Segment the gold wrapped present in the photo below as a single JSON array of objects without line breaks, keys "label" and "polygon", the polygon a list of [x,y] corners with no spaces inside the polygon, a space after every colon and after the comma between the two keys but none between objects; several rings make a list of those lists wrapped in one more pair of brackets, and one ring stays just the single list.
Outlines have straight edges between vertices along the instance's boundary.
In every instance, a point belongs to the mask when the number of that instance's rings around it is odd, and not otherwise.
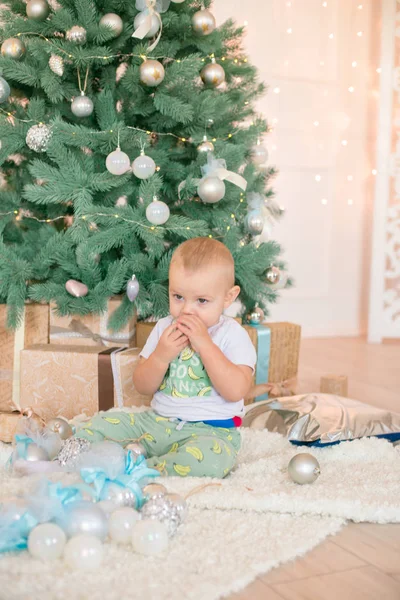
[{"label": "gold wrapped present", "polygon": [[12,412],[20,409],[19,401],[20,391],[20,353],[22,349],[33,344],[39,343],[48,344],[49,332],[49,306],[40,304],[26,303],[24,313],[20,327],[15,331],[8,329],[6,325],[7,315],[7,305],[4,304],[0,305],[0,411],[8,412]]},{"label": "gold wrapped present", "polygon": [[100,314],[91,313],[83,316],[78,315],[72,316],[58,316],[54,304],[50,304],[50,343],[61,345],[102,346],[105,347],[130,347],[134,346],[135,338],[136,314],[131,318],[123,329],[117,332],[112,331],[107,328],[108,320],[110,316],[120,305],[122,301],[122,297],[116,296],[109,299],[107,311]]}]

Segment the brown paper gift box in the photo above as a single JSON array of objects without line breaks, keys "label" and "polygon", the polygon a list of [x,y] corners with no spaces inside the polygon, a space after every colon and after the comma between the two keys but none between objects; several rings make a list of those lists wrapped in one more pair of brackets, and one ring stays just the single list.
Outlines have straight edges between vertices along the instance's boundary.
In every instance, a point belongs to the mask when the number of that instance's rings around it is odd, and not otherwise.
[{"label": "brown paper gift box", "polygon": [[3,442],[8,443],[12,442],[17,429],[18,423],[23,416],[20,412],[6,413],[0,412],[0,441]]},{"label": "brown paper gift box", "polygon": [[[150,402],[150,398],[138,394],[133,387],[132,378],[133,372],[139,358],[139,349],[132,349],[124,352],[119,348],[112,348],[73,346],[37,345],[21,351],[21,408],[30,408],[39,416],[46,420],[56,416],[61,416],[68,419],[82,413],[90,416],[99,411],[121,405],[121,396],[123,406],[139,405]],[[114,386],[113,369],[118,379]]]},{"label": "brown paper gift box", "polygon": [[109,299],[107,311],[101,314],[95,314],[68,316],[61,317],[56,314],[56,305],[50,304],[50,343],[60,345],[72,345],[93,346],[114,347],[129,347],[134,346],[135,338],[136,314],[132,317],[124,328],[120,331],[114,332],[107,329],[107,322],[111,314],[118,308],[122,301],[122,297],[116,296]]},{"label": "brown paper gift box", "polygon": [[25,306],[23,322],[18,330],[14,331],[7,329],[6,325],[7,315],[7,306],[3,304],[0,307],[0,411],[11,412],[19,408],[20,383],[19,371],[20,351],[25,347],[38,343],[47,344],[49,337],[49,306],[40,304],[28,303]]}]

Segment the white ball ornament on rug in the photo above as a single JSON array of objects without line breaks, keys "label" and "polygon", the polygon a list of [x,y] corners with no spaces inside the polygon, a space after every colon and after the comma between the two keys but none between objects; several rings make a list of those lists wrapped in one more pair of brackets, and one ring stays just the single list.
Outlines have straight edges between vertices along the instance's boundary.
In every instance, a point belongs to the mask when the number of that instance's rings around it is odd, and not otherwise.
[{"label": "white ball ornament on rug", "polygon": [[93,112],[94,106],[92,100],[88,97],[82,92],[80,96],[75,97],[71,104],[71,110],[74,115],[80,118],[89,117]]},{"label": "white ball ornament on rug", "polygon": [[106,159],[106,167],[109,172],[114,175],[121,175],[127,172],[130,168],[130,161],[129,157],[126,153],[122,152],[120,148],[118,148],[109,154]]},{"label": "white ball ornament on rug", "polygon": [[153,519],[144,519],[137,522],[132,531],[132,545],[134,550],[139,553],[144,555],[151,556],[158,554],[168,548],[168,534],[166,525],[163,523]]},{"label": "white ball ornament on rug", "polygon": [[[127,285],[126,291],[128,299],[132,302],[135,300],[138,295],[140,288],[139,282],[134,274],[132,276]],[[130,443],[126,448],[126,450],[130,450],[137,456],[142,455],[140,454],[146,455],[143,446],[139,443]]]},{"label": "white ball ornament on rug", "polygon": [[313,483],[317,479],[320,474],[320,466],[317,460],[313,455],[306,453],[301,453],[294,456],[290,461],[288,465],[288,473],[293,482],[301,485]]},{"label": "white ball ornament on rug", "polygon": [[226,188],[225,187],[224,181],[215,176],[209,176],[202,179],[199,184],[197,190],[198,195],[204,203],[215,203],[221,200],[225,195]]},{"label": "white ball ornament on rug", "polygon": [[104,487],[101,494],[100,499],[102,501],[109,501],[114,503],[118,507],[126,507],[137,508],[137,500],[136,496],[132,490],[128,487],[124,487],[116,483],[108,482]]},{"label": "white ball ornament on rug", "polygon": [[143,62],[140,67],[140,81],[146,85],[150,87],[155,87],[162,83],[165,76],[165,71],[163,66],[158,60],[150,59]]},{"label": "white ball ornament on rug", "polygon": [[[160,18],[155,14],[151,14],[151,26],[148,32],[144,37],[147,38],[151,38],[155,36],[158,32],[160,28]],[[134,29],[137,30],[148,18],[148,14],[145,12],[139,12],[136,16],[134,20]]]},{"label": "white ball ornament on rug", "polygon": [[153,175],[154,175],[156,169],[156,165],[153,159],[145,154],[143,150],[140,155],[132,162],[132,170],[135,176],[141,179],[147,179]]},{"label": "white ball ornament on rug", "polygon": [[109,518],[109,536],[114,542],[122,544],[127,544],[131,543],[133,529],[137,522],[141,517],[139,512],[130,507],[123,507],[113,511]]},{"label": "white ball ornament on rug", "polygon": [[146,216],[149,221],[154,225],[161,225],[165,223],[168,219],[170,215],[170,210],[167,204],[154,198],[152,202],[147,206],[146,211]]},{"label": "white ball ornament on rug", "polygon": [[76,25],[70,28],[66,33],[66,39],[71,42],[78,45],[82,45],[82,44],[86,43],[87,38],[87,34],[86,29],[80,26]]},{"label": "white ball ornament on rug", "polygon": [[25,46],[23,42],[20,38],[14,37],[13,38],[9,38],[4,41],[1,46],[1,52],[2,56],[6,58],[10,58],[16,60],[20,60],[24,55],[26,50]]},{"label": "white ball ornament on rug", "polygon": [[86,296],[88,293],[88,287],[84,284],[83,283],[76,280],[71,279],[66,282],[65,287],[67,292],[73,296],[77,297],[77,298]]},{"label": "white ball ornament on rug", "polygon": [[8,99],[10,95],[11,91],[10,87],[8,83],[4,78],[0,77],[0,104],[6,102]]},{"label": "white ball ornament on rug", "polygon": [[216,21],[214,16],[209,10],[205,9],[204,10],[200,10],[195,13],[192,18],[192,25],[193,29],[197,34],[202,36],[206,36],[212,33],[216,27]]},{"label": "white ball ornament on rug", "polygon": [[214,58],[213,58],[211,63],[207,64],[201,71],[200,75],[203,82],[206,85],[214,87],[217,87],[222,84],[225,80],[225,72],[222,66],[218,64]]},{"label": "white ball ornament on rug", "polygon": [[48,148],[49,143],[52,136],[52,131],[50,127],[44,124],[40,124],[32,126],[28,131],[26,138],[26,143],[28,147],[36,152],[45,152]]},{"label": "white ball ornament on rug", "polygon": [[26,6],[26,11],[27,17],[33,20],[38,21],[44,21],[48,16],[50,12],[50,8],[46,0],[30,0]]},{"label": "white ball ornament on rug", "polygon": [[36,444],[32,443],[27,446],[26,451],[25,460],[32,462],[45,461],[50,461],[49,456],[46,450]]},{"label": "white ball ornament on rug", "polygon": [[101,542],[97,537],[90,535],[83,534],[72,538],[66,544],[64,552],[64,557],[67,564],[74,569],[85,571],[91,571],[96,570],[101,566],[103,559],[103,547]]},{"label": "white ball ornament on rug", "polygon": [[62,518],[60,519],[59,524],[66,533],[68,537],[73,537],[82,534],[87,534],[98,537],[101,541],[106,538],[108,531],[108,522],[105,513],[95,503],[85,501],[75,502],[69,506]]},{"label": "white ball ornament on rug", "polygon": [[123,22],[120,16],[114,13],[107,13],[101,18],[99,22],[100,26],[106,27],[112,31],[115,37],[117,37],[122,33],[123,29]]},{"label": "white ball ornament on rug", "polygon": [[63,553],[67,538],[64,531],[57,525],[53,523],[44,523],[38,525],[33,529],[31,531],[28,538],[28,550],[31,555],[32,556],[43,561],[50,561],[58,559]]}]

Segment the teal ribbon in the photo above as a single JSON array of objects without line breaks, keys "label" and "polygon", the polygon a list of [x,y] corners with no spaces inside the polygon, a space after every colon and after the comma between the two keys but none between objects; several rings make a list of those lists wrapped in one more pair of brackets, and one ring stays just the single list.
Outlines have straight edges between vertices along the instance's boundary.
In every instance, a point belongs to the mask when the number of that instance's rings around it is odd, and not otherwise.
[{"label": "teal ribbon", "polygon": [[18,457],[21,458],[25,459],[26,457],[27,448],[30,444],[34,443],[32,439],[29,437],[25,435],[16,434],[15,437],[16,446]]},{"label": "teal ribbon", "polygon": [[[258,343],[257,341],[257,353],[256,376],[256,385],[268,383],[271,342],[271,332],[270,328],[260,325],[255,325],[251,324],[249,325],[257,330]],[[260,401],[268,399],[268,392],[254,399]]]}]

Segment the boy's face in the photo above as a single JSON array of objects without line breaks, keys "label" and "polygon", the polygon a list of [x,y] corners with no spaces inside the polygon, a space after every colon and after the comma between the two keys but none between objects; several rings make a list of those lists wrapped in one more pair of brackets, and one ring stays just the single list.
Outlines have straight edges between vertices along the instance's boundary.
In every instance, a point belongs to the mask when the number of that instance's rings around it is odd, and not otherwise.
[{"label": "boy's face", "polygon": [[180,263],[175,263],[170,267],[169,280],[169,291],[170,313],[175,319],[184,314],[192,314],[197,316],[208,328],[216,324],[224,310],[236,299],[240,291],[239,286],[229,287],[224,269],[215,265],[195,271],[186,270]]}]

